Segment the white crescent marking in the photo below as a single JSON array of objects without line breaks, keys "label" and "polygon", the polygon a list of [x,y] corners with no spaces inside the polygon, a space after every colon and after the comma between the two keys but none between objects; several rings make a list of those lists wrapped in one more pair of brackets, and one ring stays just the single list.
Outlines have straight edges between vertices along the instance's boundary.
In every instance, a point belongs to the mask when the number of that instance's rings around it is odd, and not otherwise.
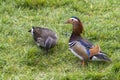
[{"label": "white crescent marking", "polygon": [[79,21],[78,20],[74,18],[69,18],[75,20],[75,21]]}]

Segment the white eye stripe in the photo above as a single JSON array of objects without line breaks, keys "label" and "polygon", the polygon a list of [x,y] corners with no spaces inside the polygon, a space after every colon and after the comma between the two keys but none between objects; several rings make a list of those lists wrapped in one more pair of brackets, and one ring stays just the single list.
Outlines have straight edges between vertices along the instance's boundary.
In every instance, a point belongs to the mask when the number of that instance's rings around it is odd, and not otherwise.
[{"label": "white eye stripe", "polygon": [[69,18],[75,20],[75,21],[79,21],[78,20],[74,18]]},{"label": "white eye stripe", "polygon": [[33,35],[33,27],[31,30],[31,34]]}]

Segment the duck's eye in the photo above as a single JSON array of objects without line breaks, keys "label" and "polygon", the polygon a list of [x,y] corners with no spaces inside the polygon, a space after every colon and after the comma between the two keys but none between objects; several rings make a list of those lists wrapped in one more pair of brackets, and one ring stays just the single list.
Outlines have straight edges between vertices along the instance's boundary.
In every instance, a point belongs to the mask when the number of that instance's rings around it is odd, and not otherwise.
[{"label": "duck's eye", "polygon": [[73,22],[73,19],[72,20]]}]

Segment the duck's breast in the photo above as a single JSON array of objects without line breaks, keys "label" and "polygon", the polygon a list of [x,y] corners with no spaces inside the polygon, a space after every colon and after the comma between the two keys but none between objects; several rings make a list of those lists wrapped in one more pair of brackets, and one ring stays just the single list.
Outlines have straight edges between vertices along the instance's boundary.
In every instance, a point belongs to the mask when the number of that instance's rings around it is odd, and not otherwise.
[{"label": "duck's breast", "polygon": [[82,60],[86,60],[89,59],[88,53],[88,49],[87,51],[86,47],[83,46],[80,42],[76,41],[69,43],[69,48],[74,55],[75,55]]}]

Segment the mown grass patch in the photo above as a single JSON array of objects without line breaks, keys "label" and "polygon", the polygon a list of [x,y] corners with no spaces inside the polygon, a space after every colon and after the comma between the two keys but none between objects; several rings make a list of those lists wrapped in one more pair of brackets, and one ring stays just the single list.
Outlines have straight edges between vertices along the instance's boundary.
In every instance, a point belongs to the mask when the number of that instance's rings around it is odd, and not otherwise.
[{"label": "mown grass patch", "polygon": [[[119,37],[120,33],[120,22],[119,24],[120,19],[119,6],[120,8],[119,1],[120,0],[108,0],[110,1],[104,0],[97,1],[89,0],[80,0],[82,1],[76,0],[72,1],[68,0],[60,0],[62,1],[54,0],[48,0],[50,1],[42,0],[17,0],[13,1],[7,0],[1,0],[0,5],[0,17],[1,15],[0,22],[0,53],[0,79],[3,80],[17,79],[18,80],[74,80],[119,80],[120,76],[119,74],[120,48],[120,43],[119,45],[120,39]],[[80,60],[71,53],[68,49],[68,42],[72,29],[71,25],[67,25],[63,23],[72,16],[76,16],[80,18],[80,19],[83,23],[85,29],[84,30],[83,36],[95,44],[99,44],[100,45],[102,50],[112,59],[112,63],[96,62],[88,62],[88,64],[83,67],[82,68]],[[40,48],[35,44],[31,35],[28,31],[33,26],[40,26],[48,28],[53,30],[58,34],[59,38],[57,46],[49,51],[49,54],[47,55],[44,54],[44,50]]]}]

